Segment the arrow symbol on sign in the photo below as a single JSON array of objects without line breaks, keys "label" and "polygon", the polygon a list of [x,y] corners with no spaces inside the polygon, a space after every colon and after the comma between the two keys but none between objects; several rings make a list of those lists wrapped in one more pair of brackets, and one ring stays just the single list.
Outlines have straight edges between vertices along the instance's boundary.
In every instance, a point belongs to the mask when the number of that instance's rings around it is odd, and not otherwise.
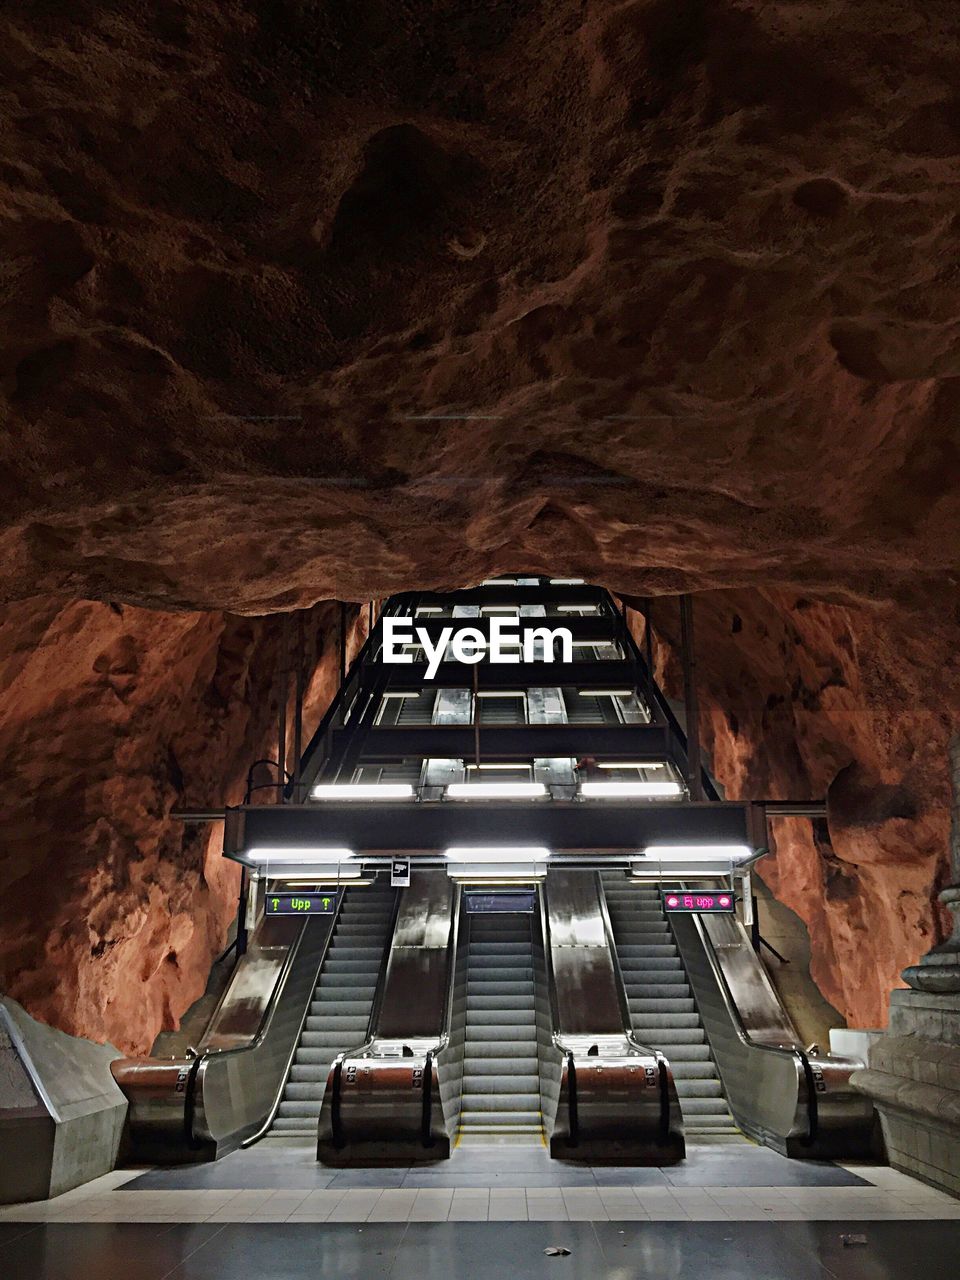
[{"label": "arrow symbol on sign", "polygon": [[279,899],[275,897],[272,900],[274,912],[278,909],[279,905]]}]

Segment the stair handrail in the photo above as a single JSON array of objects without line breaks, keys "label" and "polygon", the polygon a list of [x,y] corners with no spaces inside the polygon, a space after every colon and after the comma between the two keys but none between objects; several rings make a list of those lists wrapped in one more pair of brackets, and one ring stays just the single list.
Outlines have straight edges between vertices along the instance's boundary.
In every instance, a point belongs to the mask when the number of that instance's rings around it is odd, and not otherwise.
[{"label": "stair handrail", "polygon": [[[247,1148],[268,1132],[278,1112],[289,1075],[310,1012],[310,1008],[317,981],[325,965],[339,921],[346,894],[345,887],[337,889],[337,899],[334,912],[320,958],[310,998],[305,1004],[303,1015],[284,1068],[281,1081],[269,1113],[264,1123],[256,1133],[241,1141],[240,1148]],[[264,1038],[268,1029],[266,1015],[260,1031],[251,1044],[230,1050],[213,1051],[209,1056],[251,1051]],[[202,1054],[190,1082],[189,1101],[192,1111],[196,1081],[201,1063],[208,1055]],[[275,992],[280,991],[293,960],[293,946],[281,980],[276,985]],[[304,928],[309,923],[305,919]]]},{"label": "stair handrail", "polygon": [[812,1069],[805,1051],[797,1044],[779,1046],[766,1044],[753,1039],[745,1027],[734,998],[709,936],[704,929],[702,920],[697,913],[690,917],[701,944],[735,1034],[739,1040],[753,1051],[768,1053],[781,1058],[792,1057],[799,1067],[804,1083],[805,1097],[798,1098],[798,1104],[804,1104],[806,1132],[800,1136],[800,1141],[805,1145],[813,1144],[818,1130],[817,1098]]}]

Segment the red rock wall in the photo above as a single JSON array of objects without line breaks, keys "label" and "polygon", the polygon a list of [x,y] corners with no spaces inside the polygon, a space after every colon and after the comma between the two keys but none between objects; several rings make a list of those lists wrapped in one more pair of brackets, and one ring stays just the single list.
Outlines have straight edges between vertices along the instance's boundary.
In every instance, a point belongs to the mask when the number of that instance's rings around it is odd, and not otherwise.
[{"label": "red rock wall", "polygon": [[[86,601],[61,606],[39,601],[7,611],[0,632],[0,806],[4,815],[0,849],[0,987],[44,1022],[132,1052],[146,1051],[159,1031],[171,1028],[203,989],[212,959],[222,948],[237,906],[238,868],[221,858],[222,826],[185,825],[168,817],[172,808],[204,808],[242,800],[249,764],[260,756],[276,757],[276,673],[280,625],[277,619],[240,618],[220,613],[163,613]],[[304,727],[307,742],[337,684],[336,606],[320,606],[303,614],[309,682]],[[352,648],[365,632],[366,610],[350,613]],[[272,788],[255,797],[271,802]]]},{"label": "red rock wall", "polygon": [[[760,872],[777,896],[805,920],[811,937],[813,975],[825,997],[846,1015],[850,1026],[884,1026],[890,989],[900,984],[899,973],[940,937],[944,923],[935,899],[947,873],[948,791],[946,747],[960,684],[948,617],[919,631],[896,613],[838,607],[773,591],[709,593],[695,598],[695,623],[702,736],[712,756],[714,773],[730,798],[828,799],[827,820],[777,819],[771,825],[773,856],[759,864]],[[682,697],[676,603],[658,599],[654,604],[658,670],[673,696]],[[639,636],[643,621],[632,613],[633,628]]]}]

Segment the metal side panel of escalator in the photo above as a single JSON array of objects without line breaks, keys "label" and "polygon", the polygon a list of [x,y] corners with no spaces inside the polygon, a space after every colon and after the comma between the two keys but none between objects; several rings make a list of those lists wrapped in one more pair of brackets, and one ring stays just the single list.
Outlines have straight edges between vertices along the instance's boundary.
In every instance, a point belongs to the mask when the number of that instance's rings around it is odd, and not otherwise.
[{"label": "metal side panel of escalator", "polygon": [[733,916],[699,917],[694,915],[674,918],[670,923],[733,1115],[743,1131],[756,1140],[794,1158],[830,1158],[871,1155],[876,1153],[877,1129],[873,1104],[850,1084],[850,1076],[863,1064],[857,1059],[805,1049],[741,923]]},{"label": "metal side panel of escalator", "polygon": [[401,890],[388,953],[374,1002],[366,1038],[336,1056],[330,1066],[320,1106],[317,1145],[318,1160],[335,1167],[433,1161],[449,1156],[450,1140],[444,1114],[438,1059],[449,1050],[454,995],[453,960],[458,951],[457,890],[444,869],[419,869],[408,888]]},{"label": "metal side panel of escalator", "polygon": [[333,942],[359,913],[346,908],[347,895],[378,894],[377,885],[337,891],[335,913],[304,920],[293,917],[260,917],[196,1048],[183,1057],[122,1059],[113,1064],[113,1073],[129,1102],[125,1151],[129,1158],[171,1164],[214,1159],[262,1137],[278,1114],[297,1053],[301,1051],[319,986],[328,994],[321,977]]},{"label": "metal side panel of escalator", "polygon": [[550,1153],[558,1158],[596,1162],[665,1165],[683,1158],[685,1150],[682,1122],[671,1065],[664,1054],[635,1036],[631,1027],[629,1009],[599,878],[594,871],[552,869],[541,889],[544,960],[548,980],[553,1055],[560,1058],[560,1076],[550,1134]]}]

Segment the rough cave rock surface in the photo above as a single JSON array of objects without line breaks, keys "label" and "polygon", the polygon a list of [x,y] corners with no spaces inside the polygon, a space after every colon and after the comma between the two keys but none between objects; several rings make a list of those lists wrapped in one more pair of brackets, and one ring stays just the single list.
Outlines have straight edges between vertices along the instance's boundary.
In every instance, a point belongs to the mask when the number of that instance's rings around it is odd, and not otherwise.
[{"label": "rough cave rock surface", "polygon": [[[811,974],[825,997],[856,1027],[885,1026],[890,989],[899,984],[899,972],[950,930],[933,899],[947,881],[948,801],[945,757],[954,716],[930,694],[938,659],[946,669],[954,655],[928,635],[911,635],[867,613],[769,589],[702,594],[695,597],[698,690],[701,701],[701,731],[714,775],[727,798],[827,799],[827,820],[777,819],[770,823],[771,853],[757,868],[777,897],[804,919],[811,937]],[[653,607],[657,676],[671,695],[682,697],[678,611],[673,601],[656,600]],[[642,641],[642,618],[630,614],[637,639]]]},{"label": "rough cave rock surface", "polygon": [[[166,613],[93,601],[57,606],[21,606],[0,625],[0,804],[4,813],[0,871],[0,990],[15,997],[35,1016],[69,1032],[142,1053],[201,994],[213,959],[221,951],[237,909],[238,867],[222,858],[222,824],[189,825],[169,817],[173,808],[206,808],[243,800],[251,763],[276,756],[277,672],[282,630],[278,621],[212,613]],[[335,690],[339,667],[333,606],[319,606],[303,614],[305,667],[312,673],[305,696],[304,732],[312,733]],[[275,768],[261,767],[253,772],[253,801],[274,799]],[[353,621],[350,652],[365,631],[363,613]]]},{"label": "rough cave rock surface", "polygon": [[[3,894],[2,953],[19,999],[60,1026],[141,1045],[186,1006],[229,915],[232,889],[203,839],[162,821],[179,788],[169,751],[195,804],[232,796],[267,733],[273,613],[422,586],[452,587],[515,568],[579,575],[637,597],[692,590],[718,615],[703,710],[721,777],[732,793],[830,794],[827,828],[778,827],[777,886],[813,930],[820,983],[853,1020],[875,1021],[898,965],[923,951],[938,927],[932,896],[943,875],[944,736],[957,708],[960,236],[960,13],[952,0],[847,5],[831,0],[586,0],[222,3],[42,2],[0,16],[0,200],[3,253],[0,344],[0,599],[5,600],[3,724],[13,769],[0,875],[4,886],[32,884],[43,913]],[[744,625],[726,636],[727,601]],[[81,913],[99,901],[90,939]]]}]

